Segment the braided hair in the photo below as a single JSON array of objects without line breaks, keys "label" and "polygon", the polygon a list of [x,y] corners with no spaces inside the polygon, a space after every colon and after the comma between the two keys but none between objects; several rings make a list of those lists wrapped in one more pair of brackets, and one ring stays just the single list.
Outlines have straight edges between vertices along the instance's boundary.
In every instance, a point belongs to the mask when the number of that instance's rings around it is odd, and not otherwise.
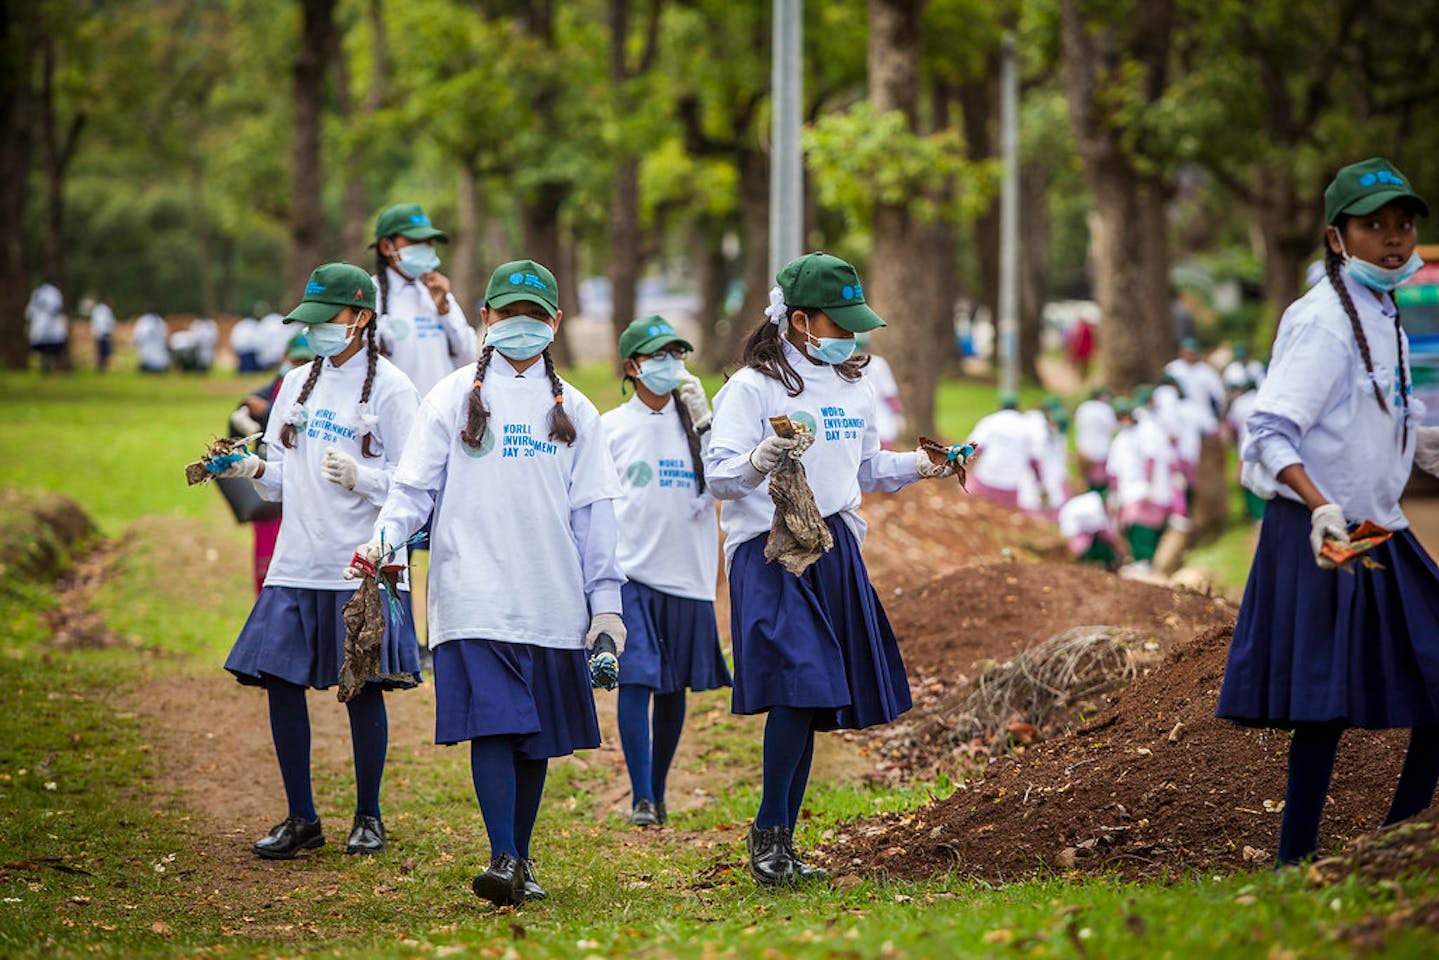
[{"label": "braided hair", "polygon": [[[687,406],[682,399],[678,387],[670,394],[681,424],[685,432],[691,455],[697,490],[697,493],[703,493],[706,487],[702,457],[702,445]],[[622,395],[625,391],[625,387],[632,384],[636,378],[626,372],[622,380]]]},{"label": "braided hair", "polygon": [[551,409],[548,420],[550,440],[558,440],[567,444],[573,444],[577,436],[576,428],[563,407],[563,385],[556,372],[550,349],[546,347],[542,353],[544,366],[554,397],[554,405]]},{"label": "braided hair", "polygon": [[[743,365],[755,369],[764,376],[780,382],[784,386],[788,396],[797,397],[803,392],[803,380],[790,364],[784,353],[780,326],[766,317],[747,339],[743,349]],[[847,382],[857,381],[861,377],[863,368],[869,363],[869,355],[859,355],[833,367],[839,376]],[[796,306],[789,308],[791,312],[800,311],[810,315],[820,310]]]},{"label": "braided hair", "polygon": [[[377,321],[377,316],[367,325],[365,333],[367,360],[367,373],[362,389],[360,403],[368,404],[376,371],[379,354],[376,331]],[[368,430],[362,437],[362,455],[368,458],[374,458],[380,455],[373,450],[374,434]]]},{"label": "braided hair", "polygon": [[494,352],[494,346],[487,344],[482,349],[476,367],[475,379],[467,403],[467,417],[465,427],[461,430],[460,438],[463,443],[473,449],[479,449],[488,425],[489,411],[484,405],[481,394],[484,375],[487,370]]},{"label": "braided hair", "polygon": [[383,315],[387,313],[388,293],[388,273],[390,266],[388,256],[380,251],[377,243],[376,256],[376,275],[378,286],[378,315]]},{"label": "braided hair", "polygon": [[[311,362],[310,370],[295,404],[302,405],[306,402],[319,378],[325,358],[317,355]],[[281,444],[288,449],[294,449],[297,431],[295,424],[287,422],[283,425],[280,435]]]},{"label": "braided hair", "polygon": [[[1374,369],[1370,349],[1357,312],[1341,274],[1343,257],[1326,242],[1325,247],[1325,269],[1331,284],[1335,290],[1349,320],[1370,380],[1374,395],[1382,410],[1388,412],[1389,408],[1379,384],[1373,378]],[[1401,449],[1407,448],[1409,429],[1407,412],[1408,404],[1409,384],[1403,349],[1403,339],[1400,313],[1396,302],[1394,319],[1397,361],[1400,380],[1400,401],[1404,409],[1401,413],[1402,423]],[[1350,218],[1342,216],[1332,225],[1342,234],[1344,223]]]}]

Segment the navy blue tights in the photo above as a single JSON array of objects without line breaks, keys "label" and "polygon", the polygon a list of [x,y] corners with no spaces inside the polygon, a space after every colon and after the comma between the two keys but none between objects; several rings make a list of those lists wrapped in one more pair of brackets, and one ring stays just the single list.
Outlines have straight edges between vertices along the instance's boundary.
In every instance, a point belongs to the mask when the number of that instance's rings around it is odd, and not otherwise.
[{"label": "navy blue tights", "polygon": [[[1318,834],[1340,737],[1345,728],[1342,723],[1301,724],[1295,728],[1289,752],[1288,779],[1277,860],[1280,865],[1293,864],[1317,852]],[[1404,762],[1389,811],[1384,821],[1386,826],[1411,817],[1430,806],[1439,780],[1439,723],[1413,728]]]},{"label": "navy blue tights", "polygon": [[771,707],[766,721],[763,754],[763,793],[755,824],[759,830],[783,825],[793,830],[797,822],[810,771],[813,754],[815,709]]},{"label": "navy blue tights", "polygon": [[[273,679],[267,682],[271,731],[289,808],[288,816],[312,820],[317,819],[313,798],[310,769],[311,734],[305,687]],[[347,703],[351,732],[356,784],[356,813],[380,817],[379,796],[388,743],[388,726],[383,690],[368,684],[362,693]]]},{"label": "navy blue tights", "polygon": [[686,710],[685,691],[653,695],[653,719],[651,719],[651,688],[639,685],[623,684],[618,688],[617,715],[621,742],[631,782],[633,803],[642,800],[664,802],[666,794],[667,776],[681,736]]},{"label": "navy blue tights", "polygon": [[471,739],[471,760],[474,788],[491,846],[491,857],[507,853],[522,859],[529,859],[530,843],[539,809],[547,772],[547,759],[531,759],[520,755],[517,737],[505,735]]}]

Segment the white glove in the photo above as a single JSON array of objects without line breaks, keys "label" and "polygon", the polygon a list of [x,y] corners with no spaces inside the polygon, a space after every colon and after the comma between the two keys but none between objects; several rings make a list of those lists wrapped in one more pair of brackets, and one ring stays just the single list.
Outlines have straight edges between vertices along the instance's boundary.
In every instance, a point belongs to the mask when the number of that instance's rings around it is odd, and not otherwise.
[{"label": "white glove", "polygon": [[593,649],[596,640],[600,634],[607,634],[614,640],[617,656],[623,655],[627,633],[620,614],[611,612],[602,612],[593,615],[586,635],[585,644],[587,649]]},{"label": "white glove", "polygon": [[796,446],[797,438],[787,438],[773,435],[764,439],[751,453],[749,458],[751,464],[758,472],[766,474],[773,472],[784,461],[786,453]]},{"label": "white glove", "polygon": [[1439,426],[1420,426],[1417,431],[1415,455],[1414,462],[1420,469],[1434,476],[1439,476]]},{"label": "white glove", "polygon": [[930,458],[929,454],[921,448],[915,448],[915,458],[917,470],[922,479],[942,478],[952,476],[955,472],[953,462],[947,462],[940,464],[935,464]]},{"label": "white glove", "polygon": [[322,475],[328,480],[339,485],[347,490],[354,490],[358,479],[359,469],[357,461],[351,456],[332,447],[326,450],[322,463]]},{"label": "white glove", "polygon": [[1341,508],[1330,502],[1312,510],[1310,540],[1313,553],[1318,566],[1325,569],[1335,569],[1335,564],[1321,554],[1321,550],[1326,538],[1336,539],[1343,545],[1347,546],[1349,542],[1347,524]]},{"label": "white glove", "polygon": [[239,435],[246,436],[264,432],[261,424],[254,418],[246,407],[241,406],[231,414],[229,422]]},{"label": "white glove", "polygon": [[679,398],[685,405],[695,430],[700,433],[710,424],[712,413],[701,382],[698,377],[687,373],[679,388]]},{"label": "white glove", "polygon": [[[349,564],[343,572],[343,578],[347,580],[360,579],[373,573],[381,558],[383,548],[380,539],[374,539],[356,548]],[[367,562],[371,569],[367,570],[362,562]]]},{"label": "white glove", "polygon": [[218,473],[213,475],[217,478],[233,478],[254,479],[259,474],[264,462],[262,458],[254,454],[247,455],[231,463]]}]

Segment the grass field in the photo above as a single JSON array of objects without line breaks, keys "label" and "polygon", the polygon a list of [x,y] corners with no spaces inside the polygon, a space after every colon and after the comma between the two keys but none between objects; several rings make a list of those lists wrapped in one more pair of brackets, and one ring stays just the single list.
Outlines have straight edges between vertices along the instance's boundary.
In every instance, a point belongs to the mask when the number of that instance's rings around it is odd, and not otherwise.
[{"label": "grass field", "polygon": [[[775,894],[758,892],[743,873],[743,835],[758,799],[759,747],[755,724],[730,715],[722,692],[693,696],[686,736],[696,744],[685,773],[705,782],[709,800],[659,833],[634,833],[609,816],[597,798],[624,774],[603,750],[553,768],[535,841],[550,899],[515,912],[490,910],[467,890],[486,850],[464,751],[393,741],[384,792],[392,850],[368,862],[339,854],[351,781],[348,760],[316,765],[316,795],[333,837],[330,848],[292,863],[258,864],[165,780],[176,773],[141,705],[174,686],[212,681],[253,596],[245,570],[250,536],[232,523],[214,490],[184,488],[179,468],[201,451],[250,381],[113,374],[44,379],[31,375],[0,375],[0,486],[61,491],[81,502],[118,546],[110,578],[91,601],[117,638],[107,645],[56,647],[43,616],[58,600],[50,589],[0,576],[0,614],[7,626],[0,681],[0,956],[655,957],[715,958],[1122,957],[1346,957],[1353,924],[1393,916],[1439,889],[1433,876],[1315,888],[1301,871],[1230,876],[1180,876],[1149,883],[1060,875],[995,888],[944,875],[917,885],[849,878],[834,886]],[[843,821],[879,810],[908,810],[963,785],[923,779],[889,787],[851,778],[812,782],[800,842],[810,846]],[[992,388],[946,383],[940,417],[946,435],[957,436],[993,403]],[[1386,957],[1434,957],[1439,947],[1434,935],[1398,924],[1383,942]],[[604,408],[619,397],[605,370],[585,369],[572,378]],[[213,746],[221,765],[237,732],[216,721]],[[230,683],[221,696],[246,695]]]}]

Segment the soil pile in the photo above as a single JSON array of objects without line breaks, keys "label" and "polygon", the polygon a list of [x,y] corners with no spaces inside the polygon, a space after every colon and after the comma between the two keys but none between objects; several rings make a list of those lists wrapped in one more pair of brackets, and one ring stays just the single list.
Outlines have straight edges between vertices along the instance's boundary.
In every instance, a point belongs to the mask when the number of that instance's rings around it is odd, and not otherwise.
[{"label": "soil pile", "polygon": [[[1126,875],[1163,875],[1183,870],[1228,871],[1270,867],[1277,839],[1286,773],[1287,733],[1239,728],[1213,717],[1231,632],[1228,626],[1205,630],[1190,643],[1176,647],[1161,666],[1116,695],[1095,720],[1067,736],[1034,746],[992,764],[983,778],[920,810],[836,827],[826,852],[831,866],[842,872],[873,872],[905,879],[947,871],[996,883],[1049,872],[1117,870]],[[1323,851],[1376,827],[1386,812],[1408,733],[1351,731],[1343,739],[1319,843]]]}]

